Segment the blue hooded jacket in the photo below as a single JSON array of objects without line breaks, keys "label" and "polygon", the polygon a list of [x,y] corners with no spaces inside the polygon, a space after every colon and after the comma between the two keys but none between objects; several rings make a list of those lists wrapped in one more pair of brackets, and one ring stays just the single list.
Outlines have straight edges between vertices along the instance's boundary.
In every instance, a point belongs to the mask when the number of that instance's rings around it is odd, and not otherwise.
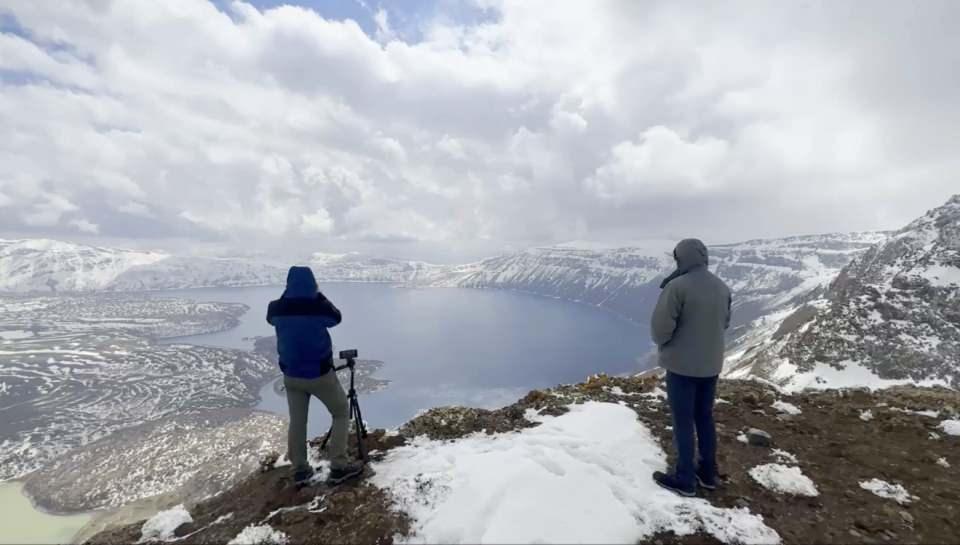
[{"label": "blue hooded jacket", "polygon": [[288,272],[286,288],[280,299],[271,302],[268,307],[267,322],[275,327],[280,368],[286,376],[298,378],[316,378],[330,371],[333,367],[332,344],[328,329],[340,323],[342,319],[341,312],[320,292],[312,270],[308,267],[293,266]]}]

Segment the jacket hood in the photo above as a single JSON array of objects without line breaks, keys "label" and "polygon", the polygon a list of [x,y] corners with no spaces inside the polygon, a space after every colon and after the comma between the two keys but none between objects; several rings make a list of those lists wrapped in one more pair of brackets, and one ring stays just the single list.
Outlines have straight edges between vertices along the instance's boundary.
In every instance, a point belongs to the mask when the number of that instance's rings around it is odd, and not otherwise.
[{"label": "jacket hood", "polygon": [[677,264],[677,269],[666,278],[661,284],[661,289],[665,287],[671,281],[699,267],[705,267],[709,265],[708,252],[706,245],[698,239],[684,239],[678,243],[673,253],[674,258]]},{"label": "jacket hood", "polygon": [[707,266],[709,262],[707,248],[703,242],[697,239],[684,239],[678,243],[674,251],[674,257],[677,262],[678,269],[688,271],[698,266]]},{"label": "jacket hood", "polygon": [[289,269],[287,277],[286,288],[282,297],[291,298],[312,298],[317,296],[318,292],[318,286],[314,275],[310,267],[294,266]]}]

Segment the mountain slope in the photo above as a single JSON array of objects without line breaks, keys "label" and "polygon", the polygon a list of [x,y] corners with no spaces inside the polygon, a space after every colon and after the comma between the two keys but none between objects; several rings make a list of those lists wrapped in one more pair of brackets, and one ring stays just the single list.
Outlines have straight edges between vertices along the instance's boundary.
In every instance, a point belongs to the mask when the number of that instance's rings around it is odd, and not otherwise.
[{"label": "mountain slope", "polygon": [[[439,268],[425,273],[418,282],[422,285],[512,289],[600,306],[642,323],[647,320],[659,294],[659,280],[674,267],[671,256],[672,244],[664,243],[658,247],[632,247],[597,250],[562,246],[539,248],[492,258],[470,265]],[[828,283],[851,259],[885,238],[884,232],[816,235],[711,246],[711,268],[730,285],[734,292],[734,329],[793,302],[807,292]]]},{"label": "mountain slope", "polygon": [[849,383],[932,382],[956,386],[960,383],[960,194],[897,232],[847,265],[820,297],[813,298],[778,325],[776,332],[753,348],[733,370],[734,374],[753,374],[796,387]]},{"label": "mountain slope", "polygon": [[148,265],[166,259],[169,255],[156,252],[141,252],[129,250],[94,247],[47,239],[7,240],[0,239],[0,292],[53,291],[85,291],[102,289],[121,273],[135,267]]},{"label": "mountain slope", "polygon": [[510,289],[599,306],[633,319],[639,317],[638,309],[648,309],[655,301],[657,290],[653,283],[669,266],[669,249],[662,251],[634,248],[620,248],[601,251],[560,246],[533,249],[487,259],[471,265],[445,267],[428,272],[417,283],[421,285],[478,288]]},{"label": "mountain slope", "polygon": [[111,291],[130,291],[176,289],[207,287],[234,287],[282,284],[285,280],[286,269],[274,264],[249,259],[235,258],[188,257],[171,256],[162,260],[130,268],[119,274],[102,288]]}]

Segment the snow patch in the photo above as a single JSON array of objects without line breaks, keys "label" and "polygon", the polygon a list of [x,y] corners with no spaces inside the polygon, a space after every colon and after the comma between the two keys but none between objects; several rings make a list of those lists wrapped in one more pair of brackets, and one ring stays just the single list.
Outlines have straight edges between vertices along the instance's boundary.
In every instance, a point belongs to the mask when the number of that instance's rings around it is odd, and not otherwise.
[{"label": "snow patch", "polygon": [[661,399],[667,399],[667,394],[661,387],[655,387],[652,391],[647,393],[641,394],[641,396],[646,398]]},{"label": "snow patch", "polygon": [[798,464],[798,460],[795,455],[786,451],[779,449],[772,449],[772,455],[777,458],[779,462],[785,463]]},{"label": "snow patch", "polygon": [[391,450],[383,462],[374,464],[373,484],[387,490],[413,521],[412,541],[429,543],[636,542],[659,532],[671,531],[683,536],[703,531],[726,543],[780,543],[779,535],[746,509],[720,509],[701,499],[685,499],[658,487],[651,478],[653,471],[666,471],[666,455],[652,434],[631,409],[610,403],[590,402],[573,406],[562,416],[543,416],[541,426],[495,435],[477,434],[452,442],[432,441],[420,436],[409,445]]},{"label": "snow patch", "polygon": [[802,413],[802,412],[797,406],[790,403],[779,400],[772,404],[772,408],[773,408],[782,413],[793,415],[798,415]]},{"label": "snow patch", "polygon": [[940,413],[939,411],[929,410],[920,410],[920,411],[891,407],[889,410],[896,412],[923,416],[933,418],[939,417]]},{"label": "snow patch", "polygon": [[936,464],[942,467],[946,468],[950,468],[951,466],[945,457],[941,457],[937,459]]},{"label": "snow patch", "polygon": [[960,286],[960,268],[940,265],[934,265],[928,267],[919,274],[935,287],[956,287]]},{"label": "snow patch", "polygon": [[175,538],[174,534],[175,530],[184,524],[193,522],[192,517],[182,503],[170,509],[159,512],[145,522],[141,529],[141,537],[140,542],[153,541],[168,541]]},{"label": "snow patch", "polygon": [[880,479],[875,478],[868,481],[863,481],[859,483],[860,487],[871,492],[880,497],[893,500],[900,504],[906,504],[911,502],[918,497],[910,495],[902,485],[889,483]]},{"label": "snow patch", "polygon": [[960,420],[944,420],[939,424],[938,428],[947,434],[953,436],[960,436]]},{"label": "snow patch", "polygon": [[736,440],[738,441],[745,444],[749,444],[749,440],[747,436],[742,432],[741,432],[737,435]]},{"label": "snow patch", "polygon": [[845,388],[857,388],[882,389],[900,385],[914,385],[922,387],[940,386],[951,387],[948,382],[937,379],[918,381],[906,379],[882,379],[872,371],[857,362],[848,361],[837,364],[842,368],[835,367],[818,362],[811,371],[794,373],[785,380],[784,389],[790,393],[794,393],[809,389],[819,390]]},{"label": "snow patch", "polygon": [[250,545],[269,544],[286,545],[289,541],[289,537],[284,533],[274,529],[268,525],[250,525],[245,528],[233,539],[227,545]]},{"label": "snow patch", "polygon": [[803,474],[799,467],[792,467],[774,463],[757,466],[749,470],[750,476],[765,488],[778,493],[809,497],[818,496],[819,492],[813,482]]},{"label": "snow patch", "polygon": [[871,410],[862,410],[859,415],[859,419],[863,421],[870,421],[874,419],[874,416]]}]

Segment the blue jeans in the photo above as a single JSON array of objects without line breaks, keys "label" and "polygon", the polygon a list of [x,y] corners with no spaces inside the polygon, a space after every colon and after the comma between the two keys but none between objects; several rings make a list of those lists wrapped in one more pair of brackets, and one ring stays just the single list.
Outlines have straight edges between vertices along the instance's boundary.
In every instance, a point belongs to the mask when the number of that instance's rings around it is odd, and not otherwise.
[{"label": "blue jeans", "polygon": [[718,377],[690,377],[667,372],[666,380],[668,399],[672,412],[674,444],[677,455],[675,474],[678,484],[690,489],[696,485],[695,440],[699,447],[699,468],[702,476],[706,479],[716,479],[716,434],[713,411]]}]

